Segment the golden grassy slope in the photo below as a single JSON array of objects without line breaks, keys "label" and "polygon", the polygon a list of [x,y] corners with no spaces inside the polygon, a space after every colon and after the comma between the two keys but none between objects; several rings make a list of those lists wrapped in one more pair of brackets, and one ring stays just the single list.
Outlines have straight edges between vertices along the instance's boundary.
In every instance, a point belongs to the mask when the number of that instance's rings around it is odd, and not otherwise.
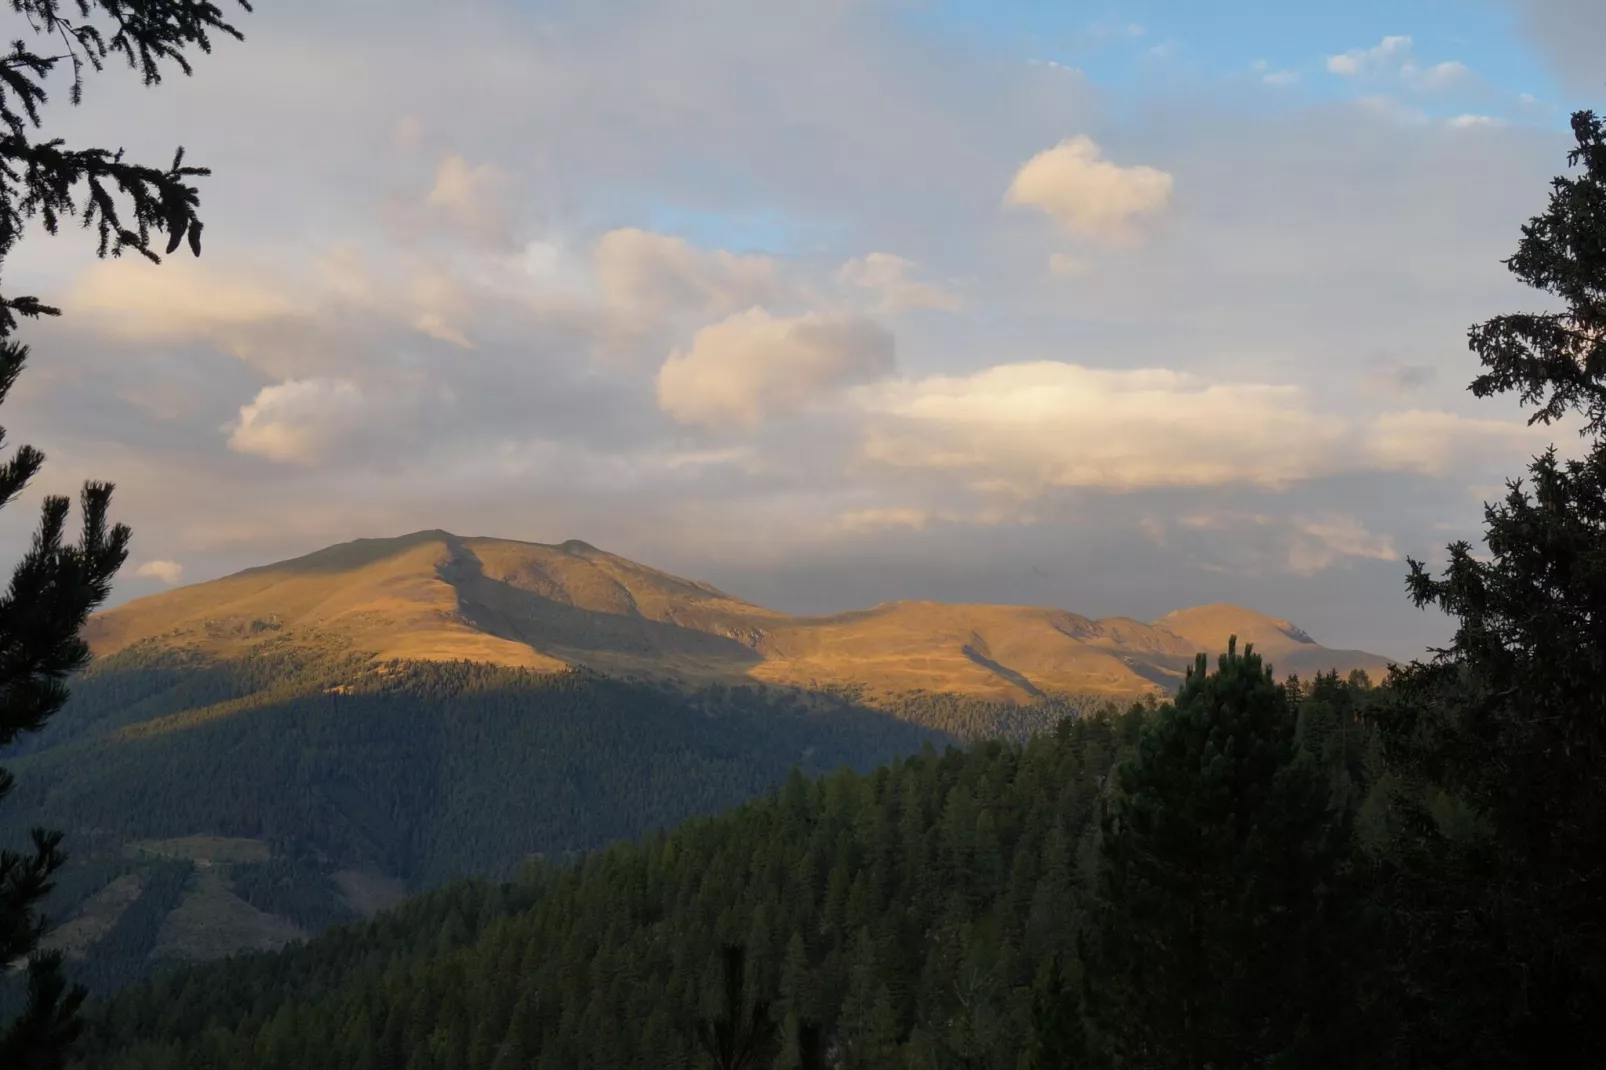
[{"label": "golden grassy slope", "polygon": [[356,540],[297,559],[135,601],[94,617],[88,635],[95,652],[106,655],[143,641],[230,658],[268,640],[312,648],[370,654],[379,659],[467,660],[544,670],[580,665],[607,672],[648,674],[682,680],[746,680],[793,686],[857,685],[873,700],[924,690],[1014,701],[1053,691],[1135,696],[1174,688],[1197,650],[1219,652],[1230,633],[1255,644],[1282,672],[1363,667],[1376,673],[1384,660],[1358,652],[1326,651],[1289,624],[1234,606],[1210,606],[1173,613],[1152,625],[1124,618],[1093,620],[1063,611],[1033,607],[901,602],[825,617],[793,617],[572,541],[556,546],[452,535],[434,530],[393,539]]}]

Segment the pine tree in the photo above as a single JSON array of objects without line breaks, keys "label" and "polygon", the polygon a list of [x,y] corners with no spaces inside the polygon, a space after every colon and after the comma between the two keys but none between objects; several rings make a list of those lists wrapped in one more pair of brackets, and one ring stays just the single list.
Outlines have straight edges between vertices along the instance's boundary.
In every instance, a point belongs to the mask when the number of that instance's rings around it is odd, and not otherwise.
[{"label": "pine tree", "polygon": [[1294,1047],[1312,1028],[1310,1017],[1323,1011],[1307,997],[1321,969],[1321,943],[1331,935],[1326,885],[1339,865],[1345,838],[1342,818],[1328,811],[1326,785],[1320,774],[1295,756],[1294,717],[1285,691],[1248,646],[1239,655],[1234,638],[1212,674],[1201,654],[1177,695],[1142,732],[1137,757],[1117,768],[1117,790],[1105,809],[1100,855],[1098,915],[1089,944],[1088,991],[1101,1033],[1131,1065],[1198,1070],[1258,1065]]},{"label": "pine tree", "polygon": [[814,1021],[800,1020],[797,1026],[796,1043],[799,1070],[825,1070],[827,1065],[826,1056],[826,1046],[822,1028]]},{"label": "pine tree", "polygon": [[1505,500],[1485,506],[1487,559],[1465,542],[1453,543],[1442,578],[1412,559],[1408,590],[1418,606],[1434,605],[1458,621],[1453,643],[1428,663],[1412,665],[1393,681],[1401,695],[1384,727],[1391,765],[1470,804],[1488,836],[1470,845],[1456,844],[1417,813],[1397,910],[1409,926],[1401,941],[1418,950],[1408,985],[1424,1011],[1413,1018],[1409,1040],[1416,1057],[1465,1065],[1602,1065],[1606,1058],[1606,788],[1606,124],[1586,110],[1571,117],[1575,141],[1567,162],[1582,173],[1555,178],[1547,211],[1525,224],[1518,250],[1505,264],[1522,282],[1559,300],[1559,311],[1501,315],[1469,329],[1469,345],[1486,369],[1470,386],[1477,397],[1513,392],[1536,410],[1529,423],[1580,417],[1588,447],[1581,459],[1562,461],[1553,446],[1531,462],[1528,485],[1511,480]]},{"label": "pine tree", "polygon": [[755,1070],[766,1065],[773,1056],[777,1031],[770,1014],[769,1000],[758,999],[746,1005],[746,952],[740,945],[728,945],[722,951],[723,980],[721,1012],[719,1018],[701,1020],[695,1033],[699,1044],[718,1070]]},{"label": "pine tree", "polygon": [[[182,148],[167,169],[129,163],[120,150],[67,148],[60,139],[37,140],[48,79],[64,61],[73,69],[68,99],[81,102],[84,70],[102,71],[106,59],[120,55],[149,85],[159,84],[166,64],[191,74],[188,48],[210,51],[210,32],[240,37],[215,4],[201,0],[12,0],[11,6],[33,32],[53,43],[51,52],[35,52],[19,39],[0,61],[0,266],[13,250],[28,219],[39,218],[50,235],[73,216],[97,233],[100,257],[132,250],[156,262],[151,232],[166,232],[168,254],[187,239],[192,253],[199,255],[202,224],[197,216],[198,192],[188,181],[209,171],[184,165]],[[129,529],[108,523],[112,485],[90,482],[81,492],[81,530],[77,543],[67,541],[70,501],[61,496],[47,496],[33,541],[0,600],[0,747],[41,727],[67,700],[66,679],[87,663],[89,652],[79,633],[89,614],[109,595],[112,578],[127,556]],[[0,969],[27,960],[27,1005],[19,1018],[0,1031],[0,1066],[29,1070],[61,1067],[78,1030],[77,1013],[86,991],[64,981],[60,956],[37,950],[48,925],[39,908],[65,858],[60,834],[34,830],[30,852],[0,851]],[[60,314],[34,296],[0,297],[0,405],[28,362],[29,348],[12,337],[22,318]],[[0,466],[0,507],[12,503],[42,468],[44,454],[25,444]],[[0,802],[13,787],[10,775],[0,770]]]},{"label": "pine tree", "polygon": [[1066,982],[1060,956],[1055,955],[1051,960],[1043,983],[1033,995],[1032,1016],[1034,1039],[1031,1055],[1032,1070],[1075,1070],[1085,1065],[1087,1054],[1086,1034],[1079,1001]]}]

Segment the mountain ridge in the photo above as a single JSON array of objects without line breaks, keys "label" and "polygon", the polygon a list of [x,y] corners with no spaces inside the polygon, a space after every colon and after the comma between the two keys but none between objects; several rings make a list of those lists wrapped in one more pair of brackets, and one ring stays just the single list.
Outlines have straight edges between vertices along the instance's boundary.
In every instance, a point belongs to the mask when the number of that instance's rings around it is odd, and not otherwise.
[{"label": "mountain ridge", "polygon": [[366,655],[378,660],[470,661],[548,673],[583,668],[626,677],[646,677],[687,683],[753,683],[802,689],[849,688],[874,705],[908,694],[947,693],[996,701],[1034,701],[1050,693],[1132,697],[1173,691],[1199,652],[1214,656],[1232,635],[1255,645],[1281,675],[1362,669],[1375,676],[1387,670],[1388,659],[1362,651],[1328,649],[1290,622],[1235,605],[1215,604],[1176,610],[1150,623],[1121,616],[1095,619],[1056,607],[900,600],[834,614],[794,615],[751,603],[704,582],[689,580],[572,539],[552,545],[430,530],[389,538],[355,540],[126,603],[92,618],[85,635],[98,656],[141,645],[191,650],[223,658],[242,656],[265,641]]}]

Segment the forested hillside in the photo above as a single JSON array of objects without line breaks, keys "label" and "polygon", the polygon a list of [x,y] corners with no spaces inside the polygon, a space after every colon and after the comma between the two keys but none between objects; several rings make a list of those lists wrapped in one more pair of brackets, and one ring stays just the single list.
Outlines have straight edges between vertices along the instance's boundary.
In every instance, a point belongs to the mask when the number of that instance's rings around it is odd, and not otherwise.
[{"label": "forested hillside", "polygon": [[230,663],[193,663],[173,654],[144,660],[135,652],[108,659],[78,681],[73,700],[44,733],[26,738],[6,764],[18,776],[0,835],[20,836],[37,824],[64,830],[73,858],[48,906],[62,927],[52,938],[100,992],[145,974],[162,960],[208,957],[248,947],[268,947],[371,912],[405,894],[469,875],[505,876],[534,855],[564,856],[735,805],[779,783],[794,766],[818,774],[845,766],[861,769],[950,737],[826,695],[803,700],[774,691],[719,689],[694,694],[580,673],[549,675],[464,663],[355,664],[261,657]]},{"label": "forested hillside", "polygon": [[[697,1065],[691,1024],[717,1009],[721,946],[743,945],[749,958],[746,998],[771,999],[783,1035],[777,1066],[797,1065],[792,1038],[798,1021],[820,1022],[839,1066],[1019,1066],[1055,1031],[1054,1017],[1070,1012],[1080,1032],[1078,938],[1097,911],[1099,806],[1116,760],[1132,753],[1153,710],[1072,718],[1024,743],[995,741],[909,758],[866,774],[792,775],[780,790],[727,816],[702,820],[565,865],[534,866],[510,885],[479,881],[451,886],[364,925],[337,929],[305,946],[183,970],[112,1000],[96,1014],[80,1065],[135,1070],[178,1068],[438,1068],[677,1067]],[[1372,690],[1325,677],[1296,695],[1300,741],[1340,813],[1366,812],[1375,755],[1362,721]]]}]

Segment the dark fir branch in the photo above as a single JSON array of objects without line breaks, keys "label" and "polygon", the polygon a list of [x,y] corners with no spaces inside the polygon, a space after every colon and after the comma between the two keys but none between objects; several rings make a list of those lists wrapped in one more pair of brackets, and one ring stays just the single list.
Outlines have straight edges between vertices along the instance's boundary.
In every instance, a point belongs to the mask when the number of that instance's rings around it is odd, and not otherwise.
[{"label": "dark fir branch", "polygon": [[[80,104],[86,71],[102,71],[107,60],[121,56],[149,87],[160,82],[165,66],[192,73],[188,50],[210,51],[213,32],[240,38],[215,4],[198,0],[11,0],[12,11],[35,37],[34,43],[18,38],[0,61],[0,267],[15,248],[27,222],[37,218],[52,236],[70,219],[95,233],[100,258],[132,250],[158,263],[154,237],[165,233],[167,254],[186,242],[198,257],[202,235],[198,194],[191,181],[209,171],[185,165],[181,147],[166,168],[125,161],[123,149],[67,146],[60,138],[40,137],[49,80],[65,62],[70,68],[69,101]],[[78,540],[69,542],[70,500],[60,495],[46,496],[33,540],[0,598],[0,747],[41,728],[68,698],[68,678],[87,664],[90,650],[79,634],[89,615],[110,593],[113,578],[127,556],[130,529],[109,519],[112,484],[89,482],[81,492]],[[0,1066],[12,1070],[53,1070],[62,1066],[79,1031],[78,1011],[87,993],[64,977],[61,955],[39,951],[49,925],[40,908],[65,860],[59,833],[35,829],[30,851],[0,850],[0,969],[22,965],[27,981],[22,1013],[0,1029]],[[60,313],[35,296],[0,297],[0,404],[26,366],[30,349],[12,338],[20,319]],[[45,456],[25,444],[0,463],[0,508],[13,502],[40,472]],[[13,777],[0,770],[0,801],[10,794]]]},{"label": "dark fir branch", "polygon": [[[44,125],[41,106],[48,102],[46,83],[64,62],[70,66],[69,100],[80,103],[85,70],[102,71],[108,58],[122,57],[147,85],[159,84],[165,67],[177,67],[185,76],[193,72],[187,50],[211,51],[211,33],[242,38],[215,3],[198,0],[13,0],[11,6],[44,45],[17,40],[0,64],[0,178],[0,264],[14,248],[27,221],[38,218],[48,234],[57,234],[62,221],[76,218],[84,229],[95,231],[97,256],[119,256],[128,249],[159,263],[152,234],[166,234],[165,253],[173,254],[186,239],[193,254],[199,256],[203,225],[198,216],[198,192],[189,180],[210,174],[207,168],[184,166],[182,146],[166,168],[125,161],[123,149],[68,148],[61,139],[35,139],[32,135]],[[16,331],[18,318],[60,314],[34,296],[0,296],[0,336]],[[243,9],[251,11],[249,0],[238,0]]]}]

